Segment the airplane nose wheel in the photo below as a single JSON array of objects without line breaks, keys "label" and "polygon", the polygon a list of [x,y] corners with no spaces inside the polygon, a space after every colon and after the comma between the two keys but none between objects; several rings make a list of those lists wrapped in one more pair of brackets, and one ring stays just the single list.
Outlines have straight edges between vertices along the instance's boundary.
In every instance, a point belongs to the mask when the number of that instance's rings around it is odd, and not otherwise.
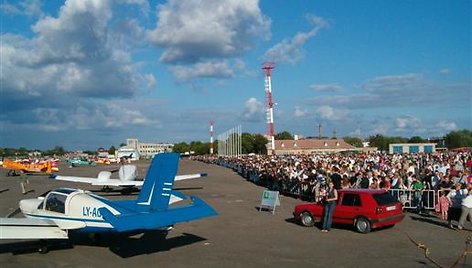
[{"label": "airplane nose wheel", "polygon": [[39,243],[38,249],[38,253],[43,254],[45,254],[49,252],[49,248],[48,244],[46,240],[40,240]]}]

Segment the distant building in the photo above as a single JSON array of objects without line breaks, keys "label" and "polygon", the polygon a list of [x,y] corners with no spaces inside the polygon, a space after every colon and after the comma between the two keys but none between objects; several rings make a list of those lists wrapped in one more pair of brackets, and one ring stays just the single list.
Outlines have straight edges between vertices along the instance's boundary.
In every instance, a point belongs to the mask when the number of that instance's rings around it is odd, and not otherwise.
[{"label": "distant building", "polygon": [[[306,155],[314,153],[335,153],[347,151],[358,151],[357,148],[347,143],[342,139],[304,139],[300,140],[275,140],[275,155],[300,154],[306,154]],[[271,154],[270,150],[268,150],[268,154]]]},{"label": "distant building", "polygon": [[398,143],[396,144],[389,144],[389,154],[402,153],[431,153],[436,152],[436,143]]},{"label": "distant building", "polygon": [[118,151],[118,157],[128,154],[133,153],[137,155],[135,160],[140,158],[144,158],[148,159],[153,157],[156,154],[164,152],[172,152],[174,144],[166,143],[142,143],[137,139],[126,139],[126,146],[121,147]]}]

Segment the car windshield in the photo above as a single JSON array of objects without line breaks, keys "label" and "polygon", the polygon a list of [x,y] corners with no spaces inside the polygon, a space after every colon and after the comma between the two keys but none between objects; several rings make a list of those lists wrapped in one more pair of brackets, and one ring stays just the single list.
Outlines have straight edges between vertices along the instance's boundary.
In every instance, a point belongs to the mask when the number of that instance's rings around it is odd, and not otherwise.
[{"label": "car windshield", "polygon": [[383,193],[375,194],[373,194],[373,197],[379,206],[381,206],[393,204],[397,202],[397,201],[392,195],[387,192]]}]

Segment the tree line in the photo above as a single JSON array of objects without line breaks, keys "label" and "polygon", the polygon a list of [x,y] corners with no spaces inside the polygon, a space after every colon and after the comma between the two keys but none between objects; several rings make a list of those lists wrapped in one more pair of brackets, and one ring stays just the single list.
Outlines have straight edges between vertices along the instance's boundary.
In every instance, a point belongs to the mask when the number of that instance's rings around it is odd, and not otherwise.
[{"label": "tree line", "polygon": [[[429,141],[418,136],[408,138],[397,136],[388,136],[377,134],[364,139],[363,138],[347,136],[342,138],[346,142],[356,147],[362,147],[364,142],[369,142],[369,146],[379,148],[377,150],[388,151],[390,143],[423,143]],[[444,144],[438,144],[438,147],[444,147],[450,149],[465,147],[472,147],[472,130],[463,129],[463,130],[452,131],[438,140]],[[254,153],[259,154],[267,154],[266,148],[267,140],[263,134],[242,133],[242,154]],[[61,146],[56,146],[50,150],[29,150],[23,147],[17,148],[0,148],[0,156],[26,156],[30,153],[36,151],[40,152],[44,156],[60,156],[69,153]],[[173,151],[180,153],[192,152],[197,155],[209,154],[210,149],[210,142],[193,141],[189,143],[181,142],[174,145]],[[294,136],[289,131],[283,131],[275,135],[275,140],[293,140]],[[218,143],[218,139],[213,143],[214,153],[217,153]],[[108,150],[109,154],[114,154],[116,149],[113,145]],[[97,151],[83,151],[91,155],[97,154]],[[120,144],[121,147],[126,144]]]}]

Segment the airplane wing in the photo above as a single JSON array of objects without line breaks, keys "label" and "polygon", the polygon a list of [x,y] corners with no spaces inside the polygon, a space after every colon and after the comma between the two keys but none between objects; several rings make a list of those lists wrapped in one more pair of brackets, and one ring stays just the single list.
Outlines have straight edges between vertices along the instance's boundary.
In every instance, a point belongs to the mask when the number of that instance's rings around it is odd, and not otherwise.
[{"label": "airplane wing", "polygon": [[0,239],[68,239],[67,232],[58,227],[53,221],[30,218],[0,218]]},{"label": "airplane wing", "polygon": [[90,184],[98,186],[106,186],[125,187],[139,187],[143,185],[144,181],[139,181],[135,180],[129,181],[124,181],[117,179],[111,179],[104,181],[99,181],[96,179]]},{"label": "airplane wing", "polygon": [[[86,183],[97,186],[126,187],[141,187],[145,181],[142,180],[133,180],[125,181],[118,179],[113,179],[105,178],[101,179],[89,177],[64,176],[63,176],[58,175],[50,178],[58,180],[76,182],[82,183]],[[185,180],[198,178],[207,176],[207,173],[196,173],[198,174],[179,175],[174,177],[176,181],[181,180]],[[100,173],[99,176],[100,178]]]},{"label": "airplane wing", "polygon": [[96,180],[97,182],[97,178],[87,177],[66,176],[62,176],[58,175],[50,178],[57,180],[68,181],[75,182],[93,184]]}]

